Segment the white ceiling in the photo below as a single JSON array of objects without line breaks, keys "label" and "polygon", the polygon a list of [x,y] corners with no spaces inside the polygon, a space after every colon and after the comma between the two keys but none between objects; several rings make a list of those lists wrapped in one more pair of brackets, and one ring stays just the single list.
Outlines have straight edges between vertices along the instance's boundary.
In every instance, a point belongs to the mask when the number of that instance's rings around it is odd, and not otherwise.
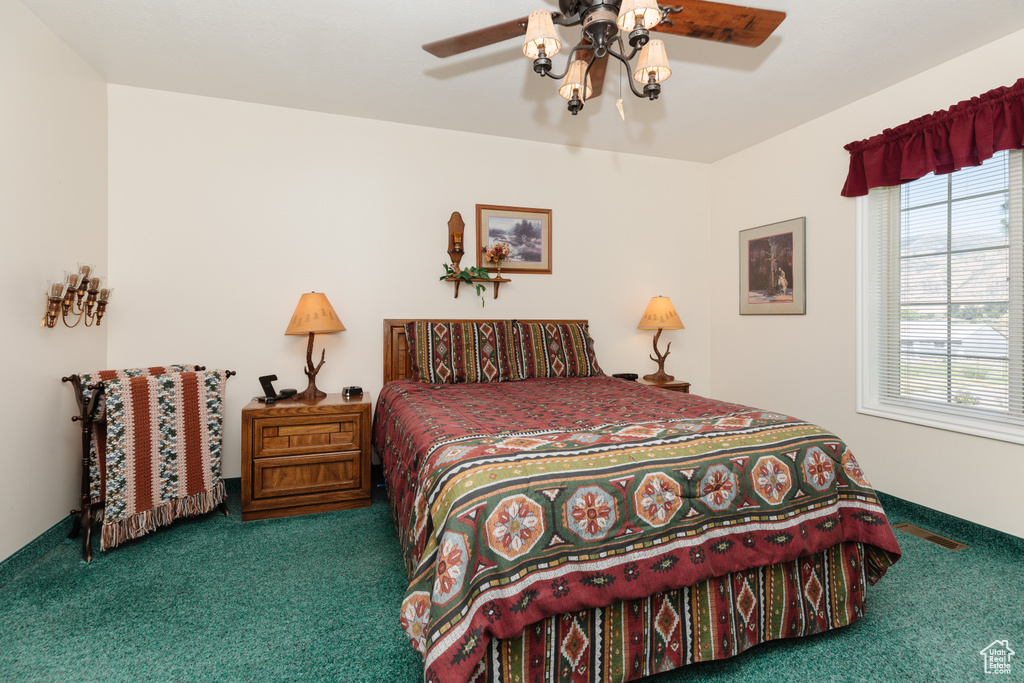
[{"label": "white ceiling", "polygon": [[[619,90],[618,68],[610,66],[603,93],[574,118],[567,112],[555,81],[536,76],[517,39],[442,60],[421,50],[424,43],[524,16],[537,7],[557,8],[557,0],[397,0],[368,2],[349,0],[21,0],[110,83],[135,86],[582,147],[705,162],[724,157],[1024,27],[1024,0],[765,0],[757,6],[786,12],[788,17],[763,46],[754,49],[664,35],[673,71],[658,101],[650,102],[625,93],[626,121],[620,120],[614,104]],[[576,42],[579,28],[558,27],[565,43]],[[554,69],[561,71],[564,57],[557,56]]]}]

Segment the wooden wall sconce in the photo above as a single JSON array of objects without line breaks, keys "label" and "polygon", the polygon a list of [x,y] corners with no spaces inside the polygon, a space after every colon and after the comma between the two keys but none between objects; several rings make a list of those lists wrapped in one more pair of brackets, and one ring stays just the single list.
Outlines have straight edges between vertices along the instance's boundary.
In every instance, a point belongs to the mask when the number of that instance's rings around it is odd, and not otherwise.
[{"label": "wooden wall sconce", "polygon": [[487,271],[481,268],[469,267],[463,271],[460,267],[461,260],[465,252],[465,224],[460,213],[456,211],[452,214],[448,224],[448,254],[452,264],[448,267],[450,274],[444,280],[455,283],[454,297],[458,298],[460,284],[465,281],[471,284],[491,282],[494,286],[494,293],[493,298],[497,300],[500,284],[512,281],[508,278],[500,277],[491,277]]},{"label": "wooden wall sconce", "polygon": [[452,264],[452,268],[457,275],[460,271],[460,263],[464,253],[464,238],[465,224],[459,212],[453,212],[448,224],[448,253]]}]

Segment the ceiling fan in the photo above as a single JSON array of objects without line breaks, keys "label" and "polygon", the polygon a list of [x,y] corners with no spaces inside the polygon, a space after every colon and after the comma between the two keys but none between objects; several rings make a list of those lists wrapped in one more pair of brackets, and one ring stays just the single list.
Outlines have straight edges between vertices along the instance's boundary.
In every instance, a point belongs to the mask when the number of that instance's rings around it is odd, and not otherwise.
[{"label": "ceiling fan", "polygon": [[[534,69],[539,75],[563,80],[559,92],[568,102],[568,110],[576,116],[585,102],[601,93],[609,58],[613,58],[626,65],[632,77],[627,80],[634,95],[654,100],[660,93],[660,83],[671,75],[663,42],[650,36],[650,31],[752,47],[760,46],[785,18],[784,12],[699,0],[622,0],[621,0],[559,0],[559,13],[539,9],[528,16],[423,45],[423,49],[438,57],[444,58],[524,35],[523,53],[534,61]],[[571,49],[564,74],[553,74],[551,58],[561,50],[561,42],[554,30],[554,24],[567,27],[582,26],[582,39]],[[635,68],[631,62],[638,52],[640,57]]]}]

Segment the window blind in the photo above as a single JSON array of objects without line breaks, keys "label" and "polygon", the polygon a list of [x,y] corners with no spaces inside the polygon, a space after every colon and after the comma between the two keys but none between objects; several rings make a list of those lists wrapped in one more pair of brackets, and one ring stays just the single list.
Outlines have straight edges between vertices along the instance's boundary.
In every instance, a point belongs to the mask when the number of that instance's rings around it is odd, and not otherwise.
[{"label": "window blind", "polygon": [[867,340],[871,392],[875,403],[972,421],[1024,427],[1024,202],[1022,198],[1022,151],[1000,151],[980,165],[941,175],[930,174],[900,186],[871,189],[869,197],[869,237],[865,289],[871,338]]}]

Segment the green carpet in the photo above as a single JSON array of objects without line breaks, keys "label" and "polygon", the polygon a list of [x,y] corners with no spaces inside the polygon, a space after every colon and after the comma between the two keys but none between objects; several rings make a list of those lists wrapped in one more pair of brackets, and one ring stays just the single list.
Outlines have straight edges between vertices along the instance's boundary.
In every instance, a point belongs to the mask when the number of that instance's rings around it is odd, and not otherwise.
[{"label": "green carpet", "polygon": [[[396,618],[406,585],[390,511],[379,489],[371,508],[246,523],[240,521],[238,480],[229,481],[231,516],[211,515],[178,523],[147,538],[98,555],[90,565],[80,561],[80,541],[64,539],[68,524],[59,525],[0,566],[0,681],[80,682],[357,681],[417,682],[423,678],[419,655],[409,647]],[[762,645],[732,660],[700,664],[647,679],[654,683],[705,681],[925,681],[1024,680],[1024,541],[886,496],[884,500],[892,522],[908,521],[972,546],[956,553],[897,531],[905,557],[869,592],[866,618],[848,628],[809,638]],[[1017,653],[1010,676],[986,677],[980,650],[996,639],[1008,639]]]}]

